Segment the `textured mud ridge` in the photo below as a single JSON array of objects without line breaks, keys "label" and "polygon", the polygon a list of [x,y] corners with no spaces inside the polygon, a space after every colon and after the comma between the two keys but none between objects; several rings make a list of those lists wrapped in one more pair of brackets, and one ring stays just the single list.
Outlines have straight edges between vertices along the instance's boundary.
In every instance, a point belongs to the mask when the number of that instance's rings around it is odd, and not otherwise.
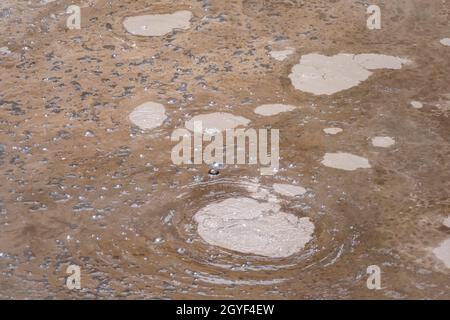
[{"label": "textured mud ridge", "polygon": [[[450,73],[449,25],[450,3],[441,1],[403,0],[384,1],[382,5],[382,30],[366,29],[366,1],[285,0],[189,1],[81,1],[81,29],[68,30],[66,25],[68,1],[25,1],[1,0],[0,5],[0,267],[0,298],[207,298],[312,299],[316,298],[450,299],[449,241],[450,237]],[[171,160],[171,134],[177,129],[195,130],[194,121],[201,120],[203,132],[217,132],[229,128],[280,129],[280,169],[274,176],[261,176],[259,165],[218,165],[219,175],[211,175],[209,165],[174,165]],[[65,286],[66,268],[73,263],[81,267],[82,290],[69,291]],[[382,268],[382,290],[368,290],[366,269],[374,264]]]}]

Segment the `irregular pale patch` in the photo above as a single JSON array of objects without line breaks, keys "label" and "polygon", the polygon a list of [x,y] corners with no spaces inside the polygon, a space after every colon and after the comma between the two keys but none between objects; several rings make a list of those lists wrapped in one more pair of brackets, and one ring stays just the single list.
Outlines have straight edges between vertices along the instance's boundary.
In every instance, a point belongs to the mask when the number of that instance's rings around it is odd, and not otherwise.
[{"label": "irregular pale patch", "polygon": [[448,217],[443,221],[443,225],[449,228],[450,228],[450,216]]},{"label": "irregular pale patch", "polygon": [[360,54],[355,56],[355,61],[359,64],[365,68],[370,70],[383,69],[401,69],[403,64],[409,63],[410,60],[397,57],[379,54]]},{"label": "irregular pale patch", "polygon": [[340,133],[343,132],[343,129],[339,128],[326,128],[322,130],[327,134],[331,135],[335,135]]},{"label": "irregular pale patch", "polygon": [[299,90],[316,94],[325,94],[330,95],[357,85],[362,81],[367,79],[372,73],[359,65],[353,60],[354,55],[350,54],[340,54],[330,57],[318,54],[309,54],[301,57],[300,63],[294,66],[289,77],[295,88]]},{"label": "irregular pale patch", "polygon": [[283,61],[284,60],[290,55],[294,53],[294,49],[290,48],[288,48],[288,49],[276,51],[272,51],[269,53],[271,56],[273,58],[279,61]]},{"label": "irregular pale patch", "polygon": [[11,54],[11,52],[8,47],[0,47],[0,55],[7,55]]},{"label": "irregular pale patch", "polygon": [[271,116],[276,115],[283,112],[288,112],[293,110],[297,107],[291,105],[277,104],[265,104],[267,105],[262,105],[255,108],[254,112],[261,115],[266,116]]},{"label": "irregular pale patch", "polygon": [[376,137],[372,138],[372,145],[376,147],[387,148],[392,146],[395,144],[395,140],[392,138],[391,137],[379,136],[380,137]]},{"label": "irregular pale patch", "polygon": [[373,73],[367,69],[376,69],[383,68],[396,69],[400,68],[402,64],[408,62],[408,60],[384,55],[370,54],[355,55],[353,54],[338,54],[334,56],[326,56],[318,54],[309,54],[301,57],[300,63],[294,66],[289,77],[294,87],[299,90],[319,95],[325,94],[331,95],[337,92],[351,88],[358,85],[363,81],[369,78]]},{"label": "irregular pale patch", "polygon": [[349,171],[360,169],[367,169],[372,167],[367,159],[362,157],[347,153],[337,152],[339,153],[326,153],[321,163],[325,166],[338,169]]},{"label": "irregular pale patch", "polygon": [[190,26],[190,21],[192,17],[192,12],[183,10],[185,11],[180,11],[170,14],[163,14],[147,15],[125,18],[123,24],[126,30],[133,35],[146,36],[162,36],[171,32],[175,29],[187,30]]},{"label": "irregular pale patch", "polygon": [[202,127],[202,133],[211,134],[224,131],[227,129],[233,129],[239,126],[246,126],[250,121],[250,120],[241,116],[236,116],[230,113],[216,112],[217,113],[204,114],[195,116],[189,120],[185,122],[185,126],[189,131],[194,131],[194,123],[201,123]]},{"label": "irregular pale patch", "polygon": [[450,268],[450,239],[446,239],[448,240],[443,241],[438,247],[433,250],[433,252],[437,258],[441,260],[445,265],[448,268]]},{"label": "irregular pale patch", "polygon": [[421,102],[417,101],[411,101],[411,103],[410,103],[413,108],[417,109],[421,109],[423,106],[423,104]]},{"label": "irregular pale patch", "polygon": [[298,186],[287,184],[274,184],[273,187],[275,191],[276,192],[283,195],[292,197],[300,195],[304,195],[307,191],[306,189],[300,186]]},{"label": "irregular pale patch", "polygon": [[247,254],[253,254],[276,258],[287,257],[303,249],[306,244],[311,240],[314,230],[314,225],[308,217],[299,218],[292,214],[288,214],[280,211],[280,206],[275,203],[262,202],[249,198],[242,197],[229,199],[208,205],[195,214],[194,218],[198,225],[197,230],[200,236],[209,244]]},{"label": "irregular pale patch", "polygon": [[167,118],[165,111],[165,107],[161,104],[153,102],[147,102],[137,107],[130,113],[129,118],[132,123],[140,128],[144,130],[149,129],[153,129],[161,125]]},{"label": "irregular pale patch", "polygon": [[444,38],[440,40],[440,43],[445,46],[450,46],[450,38]]}]

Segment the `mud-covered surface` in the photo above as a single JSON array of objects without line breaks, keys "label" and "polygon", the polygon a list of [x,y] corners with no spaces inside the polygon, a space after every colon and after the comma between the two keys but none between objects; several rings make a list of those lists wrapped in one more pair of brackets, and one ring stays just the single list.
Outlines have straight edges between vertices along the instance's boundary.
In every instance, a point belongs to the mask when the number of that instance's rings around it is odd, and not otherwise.
[{"label": "mud-covered surface", "polygon": [[[450,49],[439,41],[450,36],[450,1],[401,0],[381,1],[382,30],[368,30],[366,25],[368,1],[322,0],[162,1],[22,1],[2,0],[0,7],[0,275],[0,298],[197,298],[346,299],[359,298],[396,299],[407,298],[450,299],[450,268],[432,252],[450,238],[450,228],[442,222],[450,215]],[[313,237],[303,250],[283,259],[241,253],[210,245],[198,235],[194,214],[208,205],[232,198],[250,197],[254,188],[272,195],[274,183],[299,185],[308,191],[302,196],[280,198],[281,211],[310,219],[315,225]],[[195,115],[222,111],[251,120],[247,127],[280,129],[280,170],[274,176],[261,176],[258,165],[228,165],[215,176],[209,175],[207,165],[174,165],[171,160],[171,133]],[[324,55],[375,53],[411,60],[399,70],[379,69],[358,86],[330,95],[316,95],[295,89],[288,76],[302,56],[313,53]],[[144,37],[128,34],[123,25],[125,17],[171,13],[186,10],[193,13],[189,28],[158,37]],[[130,123],[129,113],[148,100],[164,105],[167,118],[158,129],[144,131]],[[321,162],[326,153],[350,153],[368,159],[370,167],[349,171],[325,167]],[[67,30],[65,9],[73,3],[81,7],[81,30]],[[66,286],[66,268],[73,263],[81,267],[81,290],[70,291]],[[263,104],[284,104],[298,107],[294,110],[270,116],[257,115],[253,110]],[[368,290],[366,268],[372,264],[381,267],[382,290]],[[391,137],[396,143],[386,149],[372,146],[373,137]],[[295,49],[281,61],[273,58],[269,52]],[[338,135],[326,135],[324,128],[343,128]],[[411,107],[412,100],[423,103],[422,109]]]}]

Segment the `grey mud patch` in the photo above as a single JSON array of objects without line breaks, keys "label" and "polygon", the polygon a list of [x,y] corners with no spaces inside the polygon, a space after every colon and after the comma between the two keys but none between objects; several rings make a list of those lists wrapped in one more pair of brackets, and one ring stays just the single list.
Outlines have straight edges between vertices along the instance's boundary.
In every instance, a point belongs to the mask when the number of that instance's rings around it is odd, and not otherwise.
[{"label": "grey mud patch", "polygon": [[446,239],[448,240],[443,241],[439,246],[433,249],[433,252],[437,258],[443,262],[447,268],[450,268],[450,239]]},{"label": "grey mud patch", "polygon": [[302,195],[304,195],[307,191],[306,189],[300,186],[293,185],[289,184],[274,184],[273,187],[275,192],[276,192],[282,195],[292,197]]},{"label": "grey mud patch", "polygon": [[334,56],[326,56],[314,53],[302,56],[299,63],[293,67],[289,77],[295,89],[317,95],[331,95],[341,91],[346,90],[358,85],[369,78],[373,73],[368,70],[385,69],[400,69],[402,65],[409,62],[409,60],[391,56],[374,54],[362,54],[358,55],[350,54],[338,54]]},{"label": "grey mud patch", "polygon": [[195,116],[189,120],[185,122],[185,127],[192,132],[196,131],[194,126],[197,123],[201,124],[202,128],[202,133],[213,134],[224,131],[228,129],[232,129],[236,128],[240,126],[245,126],[249,124],[250,120],[244,117],[240,116],[236,116],[230,113],[218,112],[214,112],[216,113],[203,114]]},{"label": "grey mud patch", "polygon": [[296,107],[291,105],[279,104],[266,104],[264,105],[259,106],[253,111],[257,114],[265,116],[271,116],[279,114],[279,113],[288,112],[296,109]]},{"label": "grey mud patch", "polygon": [[281,258],[288,257],[302,250],[307,243],[312,239],[314,231],[314,224],[306,217],[299,218],[292,214],[281,212],[278,204],[270,202],[260,202],[254,199],[242,197],[240,198],[232,198],[216,203],[209,204],[195,214],[194,219],[197,223],[197,229],[198,233],[204,241],[212,245],[247,254],[259,255],[274,258]]},{"label": "grey mud patch", "polygon": [[186,30],[190,28],[190,21],[192,17],[192,12],[183,10],[185,11],[180,11],[170,14],[160,14],[129,17],[125,18],[123,24],[125,29],[131,34],[141,36],[163,36],[175,30]]},{"label": "grey mud patch", "polygon": [[161,104],[154,102],[147,102],[137,107],[130,113],[129,118],[132,123],[138,127],[143,130],[150,130],[159,127],[167,118],[165,111],[165,107]]},{"label": "grey mud patch", "polygon": [[359,169],[365,169],[372,168],[368,160],[368,159],[355,155],[349,153],[339,152],[337,153],[326,153],[321,162],[324,166],[347,171],[353,171]]}]

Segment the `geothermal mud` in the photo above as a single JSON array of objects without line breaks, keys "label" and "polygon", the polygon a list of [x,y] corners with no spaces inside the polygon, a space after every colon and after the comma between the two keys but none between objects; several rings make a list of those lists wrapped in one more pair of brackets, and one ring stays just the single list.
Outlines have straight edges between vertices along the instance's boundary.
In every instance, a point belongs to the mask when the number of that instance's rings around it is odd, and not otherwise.
[{"label": "geothermal mud", "polygon": [[[1,0],[0,5],[0,213],[0,298],[125,298],[171,299],[202,298],[247,299],[401,298],[450,299],[449,239],[450,189],[450,33],[448,1],[396,0],[381,2],[382,29],[369,31],[366,26],[368,1],[323,0],[147,1],[25,1]],[[279,129],[280,168],[273,176],[260,176],[261,164],[217,164],[219,175],[209,175],[209,165],[175,165],[171,159],[171,134],[177,129],[194,130],[194,120],[201,120],[203,132],[217,132],[228,128]],[[69,291],[65,285],[67,266],[74,264],[81,267],[81,290]],[[380,266],[382,290],[369,290],[366,285],[368,265]],[[81,6],[81,28],[68,30],[66,8],[73,4]]]}]

